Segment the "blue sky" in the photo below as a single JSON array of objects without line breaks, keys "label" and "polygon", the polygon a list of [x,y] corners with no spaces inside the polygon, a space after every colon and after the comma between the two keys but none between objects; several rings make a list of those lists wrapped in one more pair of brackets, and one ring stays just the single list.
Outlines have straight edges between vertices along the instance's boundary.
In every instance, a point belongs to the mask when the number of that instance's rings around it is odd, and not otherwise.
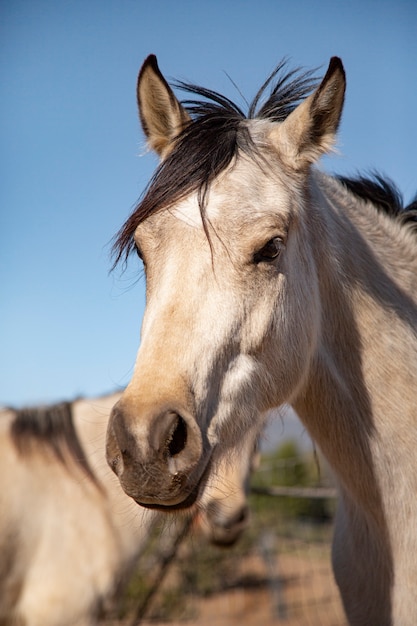
[{"label": "blue sky", "polygon": [[417,4],[415,0],[249,1],[211,0],[207,2],[175,0],[2,0],[0,7],[0,74],[2,89],[0,104],[0,281],[0,338],[1,352],[0,403],[18,406],[104,393],[127,384],[131,375],[138,346],[144,303],[144,280],[137,281],[138,267],[134,262],[125,274],[109,274],[109,241],[121,225],[144,188],[156,164],[154,156],[146,153],[138,122],[135,98],[136,73],[148,53],[156,53],[162,70],[167,77],[190,80],[222,92],[236,100],[240,98],[226,74],[230,75],[248,100],[283,56],[289,58],[292,66],[321,67],[324,72],[331,55],[341,56],[347,73],[348,86],[339,144],[341,156],[323,161],[325,169],[346,174],[374,167],[389,175],[397,183],[408,202],[417,190]]}]

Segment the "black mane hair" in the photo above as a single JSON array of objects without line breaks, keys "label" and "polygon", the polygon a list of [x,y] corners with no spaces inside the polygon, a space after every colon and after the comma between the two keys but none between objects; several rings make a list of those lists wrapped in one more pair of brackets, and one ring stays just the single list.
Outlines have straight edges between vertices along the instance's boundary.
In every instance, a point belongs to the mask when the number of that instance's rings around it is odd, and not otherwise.
[{"label": "black mane hair", "polygon": [[342,176],[337,176],[337,179],[350,191],[355,195],[363,200],[371,202],[377,209],[396,219],[398,219],[403,223],[412,224],[415,229],[417,229],[417,196],[408,206],[404,206],[402,195],[394,183],[389,179],[374,171],[367,176],[348,177]]},{"label": "black mane hair", "polygon": [[21,456],[25,456],[42,448],[48,448],[62,464],[67,465],[67,457],[72,457],[75,461],[97,486],[98,482],[88,462],[79,440],[73,423],[72,404],[67,402],[63,402],[58,404],[42,407],[24,408],[16,411],[15,417],[11,424],[11,435],[14,445]]},{"label": "black mane hair", "polygon": [[[133,236],[137,226],[150,215],[162,209],[167,208],[190,193],[197,191],[204,225],[204,200],[210,184],[238,155],[240,151],[249,155],[258,156],[247,128],[242,122],[247,119],[266,119],[277,122],[282,122],[313,89],[317,83],[312,71],[301,72],[297,70],[284,71],[287,65],[285,59],[277,67],[260,88],[253,101],[249,106],[247,115],[231,100],[214,91],[198,86],[182,82],[175,83],[174,86],[199,98],[182,101],[192,120],[177,137],[172,151],[156,170],[143,196],[130,216],[114,239],[112,250],[114,258],[113,269],[122,258],[125,262],[134,247]],[[264,93],[271,86],[268,98]]]}]

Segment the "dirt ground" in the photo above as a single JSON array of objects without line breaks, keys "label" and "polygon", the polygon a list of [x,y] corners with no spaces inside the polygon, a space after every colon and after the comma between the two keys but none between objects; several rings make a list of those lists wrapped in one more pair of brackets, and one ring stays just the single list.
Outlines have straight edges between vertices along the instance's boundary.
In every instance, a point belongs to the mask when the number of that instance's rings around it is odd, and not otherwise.
[{"label": "dirt ground", "polygon": [[[267,566],[264,559],[257,556],[251,556],[242,562],[239,574],[239,585],[208,597],[189,596],[182,620],[164,622],[146,619],[139,623],[150,626],[194,626],[272,626],[278,624],[289,626],[346,626],[346,621],[331,570],[327,555],[282,554]],[[128,621],[107,623],[106,626],[132,626],[132,616]]]}]

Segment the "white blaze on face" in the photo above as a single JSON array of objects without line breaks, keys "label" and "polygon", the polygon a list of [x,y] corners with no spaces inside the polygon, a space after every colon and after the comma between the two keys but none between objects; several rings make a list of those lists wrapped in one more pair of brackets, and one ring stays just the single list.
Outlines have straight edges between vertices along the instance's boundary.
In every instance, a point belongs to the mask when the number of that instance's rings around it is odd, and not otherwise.
[{"label": "white blaze on face", "polygon": [[172,215],[192,228],[203,229],[203,225],[202,221],[201,214],[196,195],[194,194],[182,201],[174,208],[170,211]]},{"label": "white blaze on face", "polygon": [[[172,215],[184,223],[191,227],[203,230],[203,224],[197,194],[195,192],[180,202],[172,209],[170,211]],[[213,187],[209,193],[209,202],[206,202],[205,209],[206,217],[208,221],[212,221],[221,214],[221,206],[226,200],[223,194],[216,192],[213,188],[219,185],[214,182]]]}]

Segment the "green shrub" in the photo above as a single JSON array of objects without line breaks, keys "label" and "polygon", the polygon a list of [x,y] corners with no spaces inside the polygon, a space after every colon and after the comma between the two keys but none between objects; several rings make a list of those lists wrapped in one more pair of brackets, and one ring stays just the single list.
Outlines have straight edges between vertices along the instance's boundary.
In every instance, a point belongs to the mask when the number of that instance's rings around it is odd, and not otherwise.
[{"label": "green shrub", "polygon": [[[263,455],[260,469],[253,475],[251,483],[253,487],[267,490],[271,487],[277,486],[286,487],[309,487],[318,486],[320,475],[317,458],[302,456],[295,442],[290,440],[281,444],[274,452]],[[310,498],[287,496],[288,495],[278,496],[263,495],[258,493],[251,496],[251,505],[253,509],[260,516],[265,515],[268,519],[275,514],[288,517],[309,518],[316,520],[328,521],[331,516],[331,508],[327,499],[321,498]]]}]

